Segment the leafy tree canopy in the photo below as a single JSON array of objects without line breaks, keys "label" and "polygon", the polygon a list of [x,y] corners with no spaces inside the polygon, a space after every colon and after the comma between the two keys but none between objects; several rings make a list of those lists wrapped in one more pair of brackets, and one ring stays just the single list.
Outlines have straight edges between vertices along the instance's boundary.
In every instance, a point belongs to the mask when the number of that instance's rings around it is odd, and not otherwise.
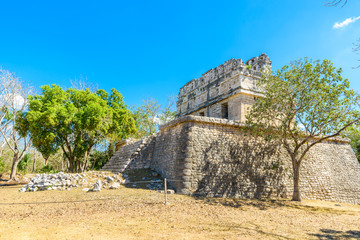
[{"label": "leafy tree canopy", "polygon": [[345,130],[342,134],[343,136],[348,138],[350,139],[350,143],[353,150],[356,155],[359,162],[360,162],[360,126],[358,125],[356,126],[352,126]]},{"label": "leafy tree canopy", "polygon": [[342,70],[335,68],[329,60],[319,61],[313,61],[306,58],[301,60],[295,61],[272,74],[264,77],[258,82],[263,91],[263,97],[257,99],[250,112],[247,116],[247,122],[252,132],[257,134],[263,137],[267,140],[275,140],[282,144],[291,158],[293,167],[294,183],[294,189],[293,200],[301,200],[299,186],[299,174],[300,166],[306,154],[312,146],[329,138],[337,136],[345,129],[359,120],[360,115],[357,109],[359,99],[359,95],[353,90],[349,89],[349,81],[342,78],[341,74]]},{"label": "leafy tree canopy", "polygon": [[45,159],[56,152],[61,147],[70,164],[70,171],[82,171],[88,162],[84,158],[98,142],[106,138],[119,139],[125,138],[136,132],[135,122],[131,114],[124,102],[121,94],[113,88],[110,95],[102,89],[93,94],[89,89],[82,90],[71,89],[64,90],[60,87],[56,85],[47,85],[42,87],[42,91],[40,95],[29,96],[29,110],[22,117],[22,123],[23,127],[18,126],[25,131],[27,126],[33,140],[33,144],[43,155]]},{"label": "leafy tree canopy", "polygon": [[136,126],[139,131],[133,136],[137,138],[142,138],[150,135],[154,133],[158,130],[158,126],[162,124],[166,123],[174,119],[175,119],[176,111],[173,111],[172,109],[175,102],[175,97],[171,96],[170,95],[167,106],[163,107],[154,99],[150,98],[143,102],[143,104],[133,109],[133,116],[136,122]]}]

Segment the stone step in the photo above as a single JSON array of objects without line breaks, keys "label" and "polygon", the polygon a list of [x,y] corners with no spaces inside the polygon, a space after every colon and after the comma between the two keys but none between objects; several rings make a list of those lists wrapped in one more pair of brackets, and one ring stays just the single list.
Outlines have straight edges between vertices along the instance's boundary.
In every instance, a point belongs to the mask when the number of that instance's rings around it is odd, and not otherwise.
[{"label": "stone step", "polygon": [[140,148],[144,146],[144,142],[145,141],[141,140],[136,142],[128,144],[120,148],[112,157],[109,161],[109,162],[104,165],[103,170],[109,170],[115,172],[123,172],[131,161],[131,157],[141,150],[142,149]]},{"label": "stone step", "polygon": [[123,172],[135,159],[135,165],[137,165],[136,160],[139,156],[139,153],[145,148],[149,145],[156,136],[157,135],[152,135],[136,142],[128,143],[127,145],[123,146],[115,153],[114,154],[109,161],[109,162],[104,165],[103,170],[112,171],[116,173]]}]

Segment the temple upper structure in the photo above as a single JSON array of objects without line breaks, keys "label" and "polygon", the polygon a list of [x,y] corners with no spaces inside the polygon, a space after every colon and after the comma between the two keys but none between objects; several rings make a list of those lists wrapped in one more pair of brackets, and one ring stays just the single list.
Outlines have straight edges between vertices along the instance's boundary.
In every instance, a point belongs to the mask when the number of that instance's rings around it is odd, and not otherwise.
[{"label": "temple upper structure", "polygon": [[257,86],[257,80],[261,78],[264,72],[271,71],[272,62],[266,54],[262,54],[258,57],[254,57],[245,63],[240,59],[232,59],[217,67],[206,72],[200,78],[191,80],[180,89],[177,104],[177,116],[192,115],[212,117],[219,118],[223,118],[236,121],[245,122],[245,116],[249,110],[249,108],[254,102],[256,97],[261,96],[261,91]]}]

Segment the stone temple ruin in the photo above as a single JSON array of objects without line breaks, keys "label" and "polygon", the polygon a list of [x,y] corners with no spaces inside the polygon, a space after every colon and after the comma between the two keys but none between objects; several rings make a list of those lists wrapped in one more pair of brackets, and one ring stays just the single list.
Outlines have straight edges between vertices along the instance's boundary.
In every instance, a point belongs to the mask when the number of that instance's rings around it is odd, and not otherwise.
[{"label": "stone temple ruin", "polygon": [[177,105],[177,114],[179,117],[189,115],[212,117],[239,121],[244,122],[248,109],[254,102],[254,98],[259,97],[260,92],[256,85],[256,79],[261,77],[263,71],[267,70],[271,70],[271,62],[267,55],[263,54],[258,57],[252,58],[244,64],[241,59],[232,59],[217,67],[206,72],[201,78],[192,80],[180,89]]},{"label": "stone temple ruin", "polygon": [[[178,193],[208,196],[260,198],[269,197],[291,198],[293,189],[291,163],[289,158],[282,147],[273,145],[247,135],[243,130],[246,113],[256,97],[261,97],[260,92],[255,83],[264,70],[270,70],[272,62],[265,53],[244,63],[241,59],[232,59],[217,67],[208,71],[199,78],[192,80],[180,89],[177,105],[177,119],[159,127],[159,132],[147,138],[137,141],[126,140],[103,169],[118,172],[130,169],[150,168],[165,176]],[[300,180],[300,186],[303,198],[345,202],[356,204],[360,204],[360,165],[347,139],[334,138],[316,145],[311,149],[302,165]]]}]

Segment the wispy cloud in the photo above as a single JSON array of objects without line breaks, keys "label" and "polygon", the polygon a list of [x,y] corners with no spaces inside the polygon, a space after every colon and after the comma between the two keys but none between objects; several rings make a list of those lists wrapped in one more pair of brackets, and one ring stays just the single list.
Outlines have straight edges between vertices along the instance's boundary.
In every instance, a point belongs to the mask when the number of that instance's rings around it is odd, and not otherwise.
[{"label": "wispy cloud", "polygon": [[345,20],[341,22],[336,22],[333,26],[333,28],[338,29],[338,28],[342,28],[350,24],[351,23],[353,23],[360,19],[360,16],[356,17],[347,18],[346,20]]}]

